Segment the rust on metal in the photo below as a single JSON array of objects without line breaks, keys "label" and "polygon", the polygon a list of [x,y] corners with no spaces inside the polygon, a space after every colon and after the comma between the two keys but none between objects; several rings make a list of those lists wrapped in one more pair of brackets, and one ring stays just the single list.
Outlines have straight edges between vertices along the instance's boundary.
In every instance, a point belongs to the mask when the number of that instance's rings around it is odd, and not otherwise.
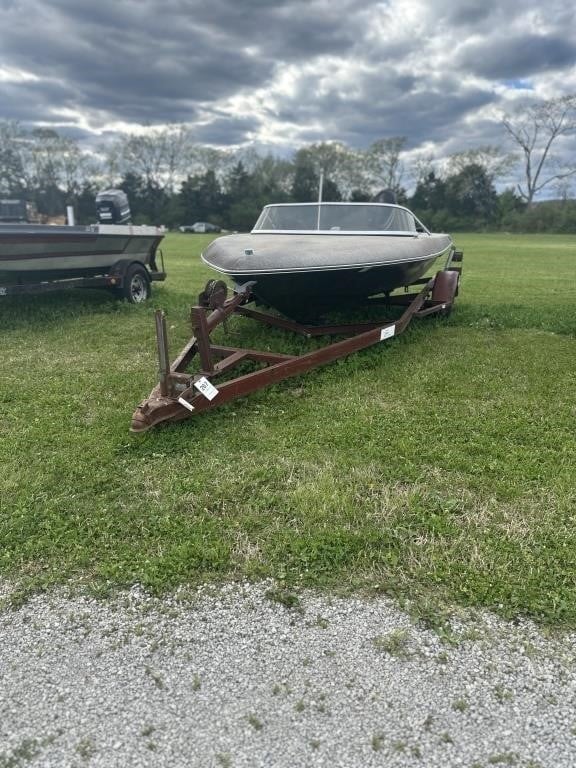
[{"label": "rust on metal", "polygon": [[[265,313],[248,306],[252,299],[251,290],[253,283],[240,287],[232,298],[228,299],[226,285],[221,281],[209,281],[199,297],[199,305],[191,309],[192,337],[170,366],[165,316],[161,310],[156,312],[156,329],[158,350],[159,382],[148,398],[139,405],[132,416],[131,432],[143,432],[160,423],[183,420],[266,386],[279,382],[399,335],[406,329],[414,318],[448,314],[458,291],[460,269],[453,266],[451,261],[462,261],[462,253],[456,252],[441,271],[431,278],[416,281],[418,292],[382,297],[373,303],[405,307],[401,315],[396,321],[372,321],[367,323],[322,325],[302,325],[288,319]],[[210,335],[215,328],[226,321],[233,313],[273,326],[308,336],[346,336],[305,354],[295,355],[213,344]],[[233,378],[222,380],[245,360],[260,365],[258,369]],[[194,374],[187,370],[196,355],[199,359],[199,368]]]},{"label": "rust on metal", "polygon": [[226,301],[228,290],[226,283],[221,280],[209,280],[201,293],[199,294],[198,303],[201,307],[207,307],[213,309],[222,306]]}]

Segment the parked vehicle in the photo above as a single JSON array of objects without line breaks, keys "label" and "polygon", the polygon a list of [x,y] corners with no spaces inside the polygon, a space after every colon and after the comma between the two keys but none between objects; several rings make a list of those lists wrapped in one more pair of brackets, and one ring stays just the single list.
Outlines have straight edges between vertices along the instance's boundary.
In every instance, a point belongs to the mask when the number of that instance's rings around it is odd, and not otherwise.
[{"label": "parked vehicle", "polygon": [[196,222],[191,225],[184,225],[179,227],[179,231],[183,233],[200,233],[204,234],[209,233],[217,233],[221,232],[221,228],[218,226],[208,222]]}]

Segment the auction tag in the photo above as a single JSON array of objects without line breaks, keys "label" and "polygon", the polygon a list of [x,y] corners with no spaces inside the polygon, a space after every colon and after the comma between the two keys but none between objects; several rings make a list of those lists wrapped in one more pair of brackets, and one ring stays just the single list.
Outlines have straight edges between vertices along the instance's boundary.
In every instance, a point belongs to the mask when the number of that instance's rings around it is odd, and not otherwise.
[{"label": "auction tag", "polygon": [[195,388],[202,394],[210,401],[215,398],[218,393],[218,389],[205,377],[201,377],[199,380],[194,383]]},{"label": "auction tag", "polygon": [[392,325],[385,328],[381,329],[380,338],[381,341],[385,340],[394,336],[395,334],[395,325]]}]

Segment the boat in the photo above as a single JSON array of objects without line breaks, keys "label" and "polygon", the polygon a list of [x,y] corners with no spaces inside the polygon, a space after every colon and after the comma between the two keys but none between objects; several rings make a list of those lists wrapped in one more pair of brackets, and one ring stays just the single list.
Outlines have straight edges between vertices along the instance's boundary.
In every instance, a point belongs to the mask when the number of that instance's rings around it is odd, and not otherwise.
[{"label": "boat", "polygon": [[153,265],[156,250],[164,235],[162,228],[142,225],[138,226],[130,224],[131,215],[127,197],[123,191],[111,189],[100,192],[96,197],[96,210],[99,223],[81,226],[39,224],[14,220],[7,223],[0,223],[0,282],[37,282],[43,280],[70,278],[100,274],[107,271],[120,260],[139,262],[146,266]]},{"label": "boat", "polygon": [[[165,271],[156,264],[157,249],[164,236],[164,228],[131,224],[131,214],[126,194],[120,190],[105,190],[96,196],[97,223],[82,226],[41,224],[16,219],[0,224],[0,296],[38,292],[66,287],[80,287],[103,286],[113,288],[130,301],[136,303],[148,299],[150,291],[150,282],[165,279]],[[10,206],[9,215],[13,215],[15,206]]]},{"label": "boat", "polygon": [[164,235],[160,228],[149,226],[137,226],[122,224],[94,224],[83,226],[24,224],[0,224],[0,282],[36,282],[101,274],[111,269],[113,265],[121,260],[137,261],[147,266],[153,265],[156,250]]},{"label": "boat", "polygon": [[253,282],[252,292],[259,303],[274,308],[288,317],[299,320],[312,318],[327,311],[344,309],[365,303],[367,299],[412,284],[423,276],[438,258],[449,258],[454,249],[450,235],[430,232],[410,210],[400,205],[379,202],[347,203],[318,202],[265,205],[251,233],[229,235],[215,239],[200,256],[207,265],[230,278],[237,287]]}]

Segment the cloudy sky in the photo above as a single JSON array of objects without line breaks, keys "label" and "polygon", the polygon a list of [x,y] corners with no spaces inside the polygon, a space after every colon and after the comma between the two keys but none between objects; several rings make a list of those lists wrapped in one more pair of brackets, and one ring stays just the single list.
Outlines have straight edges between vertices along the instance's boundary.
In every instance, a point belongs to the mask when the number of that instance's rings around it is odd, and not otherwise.
[{"label": "cloudy sky", "polygon": [[547,99],[576,92],[576,4],[571,0],[393,0],[47,0],[0,0],[0,119],[18,120],[24,125],[48,125],[86,141],[102,134],[138,130],[144,125],[190,124],[199,142],[225,147],[251,144],[284,152],[309,142],[339,140],[359,149],[382,137],[407,136],[409,150],[444,155],[481,144],[504,144],[499,118],[527,99]]}]

